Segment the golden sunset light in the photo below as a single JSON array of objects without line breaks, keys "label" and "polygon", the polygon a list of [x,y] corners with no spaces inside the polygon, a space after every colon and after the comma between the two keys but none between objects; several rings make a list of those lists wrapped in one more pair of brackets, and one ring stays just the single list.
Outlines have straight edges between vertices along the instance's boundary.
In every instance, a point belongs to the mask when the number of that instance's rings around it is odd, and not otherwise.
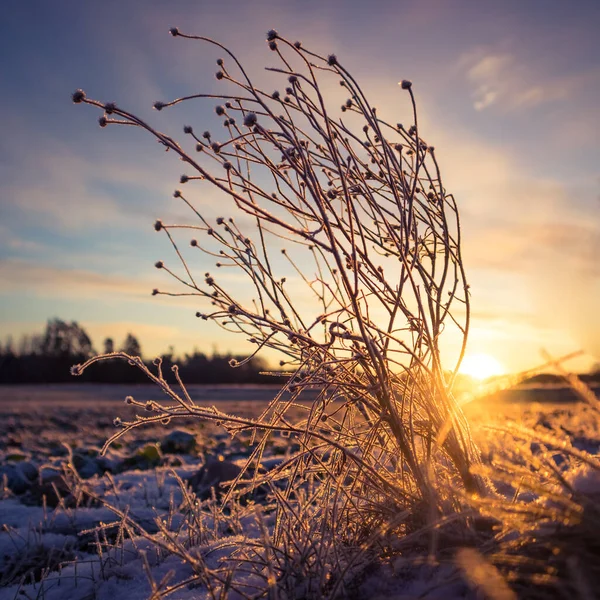
[{"label": "golden sunset light", "polygon": [[494,376],[504,375],[506,371],[502,364],[495,358],[488,354],[480,353],[478,354],[470,354],[466,355],[461,364],[459,372],[478,380],[484,380]]}]

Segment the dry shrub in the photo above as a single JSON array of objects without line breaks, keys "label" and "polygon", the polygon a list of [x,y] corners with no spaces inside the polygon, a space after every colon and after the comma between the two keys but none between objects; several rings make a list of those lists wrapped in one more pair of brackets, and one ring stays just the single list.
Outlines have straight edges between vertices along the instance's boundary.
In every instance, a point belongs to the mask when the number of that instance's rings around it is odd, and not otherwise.
[{"label": "dry shrub", "polygon": [[[266,92],[256,86],[236,56],[216,41],[171,30],[173,36],[206,43],[222,51],[216,76],[225,89],[222,95],[200,94],[154,105],[159,111],[187,102],[218,98],[216,113],[221,120],[220,135],[186,126],[182,144],[115,104],[90,99],[79,89],[72,100],[102,109],[101,126],[131,125],[147,131],[187,166],[180,183],[213,187],[229,200],[230,214],[210,221],[183,190],[173,194],[188,206],[196,221],[186,226],[156,222],[155,229],[168,237],[176,253],[177,264],[155,263],[183,287],[181,292],[153,292],[196,297],[201,308],[196,316],[245,337],[259,351],[268,348],[281,352],[286,383],[258,418],[244,418],[194,403],[173,367],[179,390],[166,383],[159,360],[151,372],[139,358],[120,353],[98,356],[72,369],[76,375],[100,360],[123,359],[141,370],[166,393],[166,401],[142,403],[129,399],[141,412],[134,422],[116,422],[120,429],[107,444],[137,426],[189,416],[218,422],[232,434],[251,430],[254,448],[245,468],[223,500],[224,504],[258,486],[268,486],[275,519],[265,537],[266,566],[276,570],[267,579],[282,582],[290,564],[317,571],[321,593],[337,594],[347,574],[373,547],[387,544],[389,533],[413,534],[427,527],[430,551],[436,551],[438,524],[457,521],[463,492],[484,494],[484,480],[471,469],[480,463],[463,415],[451,394],[453,380],[463,354],[469,329],[470,301],[460,248],[460,224],[456,202],[444,186],[435,151],[421,136],[411,81],[400,82],[410,102],[410,127],[383,120],[351,74],[334,55],[323,57],[270,31],[267,41],[280,66],[267,69],[284,81],[285,91]],[[268,440],[276,433],[288,436],[298,449],[276,468],[265,474],[259,468]],[[463,343],[449,371],[442,363],[439,339],[453,329]],[[191,264],[199,249],[220,271],[195,276]],[[187,254],[176,241],[188,229],[195,235]],[[245,286],[236,285],[231,272],[245,276]],[[290,409],[303,411],[304,418],[291,421]]]},{"label": "dry shrub", "polygon": [[[120,353],[99,356],[73,368],[74,375],[100,360],[123,359],[141,370],[166,394],[167,400],[144,403],[128,398],[141,412],[133,422],[116,421],[119,430],[106,444],[138,426],[189,416],[220,423],[229,433],[252,432],[252,453],[244,469],[222,499],[199,503],[183,486],[185,519],[175,534],[167,529],[149,535],[124,514],[118,514],[123,527],[190,565],[194,575],[182,583],[155,582],[148,567],[153,597],[163,597],[184,585],[201,584],[214,596],[325,597],[351,596],[374,556],[440,555],[440,550],[468,545],[480,548],[457,553],[456,563],[471,584],[490,597],[553,597],[556,592],[588,598],[600,583],[593,559],[598,553],[599,510],[597,487],[582,489],[581,482],[598,481],[599,461],[558,436],[510,425],[489,431],[503,451],[483,466],[451,387],[466,345],[471,307],[460,247],[460,224],[456,202],[444,187],[435,152],[421,137],[412,83],[400,82],[411,103],[411,125],[391,124],[382,119],[357,82],[334,55],[323,57],[270,31],[266,39],[280,66],[267,69],[284,80],[285,91],[266,92],[256,86],[234,54],[216,41],[171,30],[172,36],[206,43],[224,52],[216,73],[223,95],[199,94],[154,105],[160,111],[184,102],[218,99],[221,135],[185,126],[186,141],[182,144],[115,104],[94,101],[78,89],[72,100],[101,108],[100,126],[127,125],[145,129],[187,166],[181,181],[220,191],[231,213],[213,220],[204,216],[187,192],[174,192],[196,217],[188,226],[155,222],[155,229],[168,237],[176,253],[177,263],[155,263],[184,289],[177,292],[154,290],[154,294],[193,296],[201,306],[196,316],[244,337],[260,351],[267,348],[282,353],[285,383],[266,409],[256,419],[226,414],[215,407],[196,404],[173,368],[178,387],[168,385],[158,360],[150,371],[139,358]],[[272,435],[290,436],[290,454],[269,472],[259,468]],[[450,329],[462,339],[462,348],[448,371],[441,362],[440,340]],[[269,492],[260,512],[237,502],[258,487]],[[216,260],[219,274],[193,275],[198,250],[205,260]],[[569,381],[594,411],[598,399],[574,378]],[[221,551],[221,562],[210,565],[197,545]],[[187,252],[178,244],[179,235],[191,229],[194,237]],[[569,476],[554,461],[557,450],[574,470]],[[206,528],[206,518],[218,525]]]}]

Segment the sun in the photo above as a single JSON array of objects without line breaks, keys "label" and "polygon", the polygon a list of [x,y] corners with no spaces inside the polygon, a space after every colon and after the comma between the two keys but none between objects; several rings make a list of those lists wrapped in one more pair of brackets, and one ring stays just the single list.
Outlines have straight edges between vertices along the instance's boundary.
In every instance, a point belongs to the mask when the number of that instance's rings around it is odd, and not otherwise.
[{"label": "sun", "polygon": [[493,376],[503,375],[505,371],[504,367],[499,361],[489,354],[480,353],[467,355],[463,360],[460,367],[459,372],[481,381]]}]

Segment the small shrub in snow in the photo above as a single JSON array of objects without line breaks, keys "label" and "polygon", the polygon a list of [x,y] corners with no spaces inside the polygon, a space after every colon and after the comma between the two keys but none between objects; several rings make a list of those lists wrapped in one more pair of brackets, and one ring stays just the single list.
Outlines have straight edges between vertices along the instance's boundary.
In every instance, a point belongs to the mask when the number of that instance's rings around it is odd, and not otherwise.
[{"label": "small shrub in snow", "polygon": [[[210,510],[215,522],[248,535],[217,542],[213,550],[191,553],[191,541],[170,534],[166,525],[157,519],[162,538],[154,543],[192,568],[191,580],[224,597],[242,580],[244,593],[252,586],[273,598],[350,596],[373,556],[401,556],[411,548],[428,548],[430,557],[461,544],[500,545],[506,558],[514,548],[497,537],[511,530],[526,536],[533,556],[541,547],[534,525],[560,521],[574,533],[578,514],[588,515],[555,464],[521,448],[509,465],[483,466],[463,414],[452,395],[452,385],[466,345],[471,303],[462,259],[460,221],[455,200],[445,187],[434,148],[425,141],[419,124],[413,83],[404,79],[400,85],[409,103],[410,126],[395,125],[384,119],[337,55],[322,56],[270,30],[267,43],[280,64],[267,70],[283,79],[285,94],[259,89],[236,56],[216,41],[172,29],[173,36],[218,47],[226,58],[219,60],[218,85],[226,86],[214,113],[223,121],[218,135],[187,126],[181,143],[119,106],[94,100],[78,89],[72,100],[104,110],[101,126],[127,125],[144,129],[184,163],[187,171],[180,180],[186,189],[172,195],[188,206],[195,221],[185,225],[156,222],[175,250],[176,262],[158,261],[155,266],[185,289],[167,294],[193,296],[201,307],[196,315],[244,338],[259,351],[267,348],[281,352],[286,383],[259,417],[232,415],[194,401],[173,366],[178,389],[166,382],[160,360],[152,371],[138,357],[119,352],[92,358],[72,371],[76,376],[98,361],[120,359],[143,371],[166,395],[167,401],[128,402],[140,410],[136,420],[115,422],[119,429],[106,445],[139,426],[190,417],[217,423],[233,436],[250,431],[253,450],[245,465],[229,469],[230,484],[222,490],[220,478],[203,471],[205,505],[182,488],[194,516]],[[467,579],[478,586],[502,580],[503,597],[513,597],[494,566],[475,551],[458,555],[458,568],[474,570]],[[243,529],[229,518],[236,501],[259,489],[268,491],[263,507]],[[218,219],[201,213],[189,188],[198,181],[223,195]],[[268,471],[260,465],[275,435],[288,437],[294,450]],[[176,238],[188,229],[194,233],[187,252],[202,253],[207,265],[215,259],[217,272],[208,266],[196,275]],[[443,363],[439,342],[452,330],[461,344],[451,364]],[[214,94],[198,94],[153,105],[161,111],[182,103],[215,99]],[[495,492],[489,480],[512,486],[519,476],[519,489],[509,502]],[[521,489],[557,502],[552,506],[518,500]],[[166,580],[158,582],[149,574],[154,599],[170,593]],[[248,285],[234,287],[222,270],[243,274]],[[590,463],[587,454],[560,447],[566,454]],[[531,435],[512,429],[502,432],[514,440]],[[124,511],[118,515],[133,532],[137,526]],[[573,495],[563,502],[554,497],[562,489]],[[217,554],[223,559],[223,569],[210,563]],[[303,410],[303,418],[292,419],[291,410]],[[186,531],[203,528],[188,520]],[[555,442],[536,436],[543,446]]]}]

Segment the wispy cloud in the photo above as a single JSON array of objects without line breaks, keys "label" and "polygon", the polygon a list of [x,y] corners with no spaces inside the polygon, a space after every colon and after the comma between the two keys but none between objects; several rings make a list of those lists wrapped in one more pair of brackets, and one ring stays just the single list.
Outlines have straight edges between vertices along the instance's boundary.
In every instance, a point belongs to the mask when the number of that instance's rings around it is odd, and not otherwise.
[{"label": "wispy cloud", "polygon": [[104,274],[80,269],[64,269],[40,264],[20,259],[0,260],[0,278],[3,282],[2,289],[2,294],[21,292],[33,293],[40,296],[97,298],[99,296],[107,296],[140,300],[146,298],[153,288],[153,282],[141,278],[137,279]]},{"label": "wispy cloud", "polygon": [[18,232],[11,228],[5,223],[0,223],[0,252],[5,252],[7,251],[22,254],[27,254],[43,252],[48,250],[47,246],[33,239],[29,239],[25,237]]},{"label": "wispy cloud", "polygon": [[459,60],[459,69],[464,75],[471,88],[471,95],[474,109],[480,111],[493,107],[503,111],[526,110],[548,103],[564,100],[568,98],[591,77],[595,77],[594,72],[568,75],[559,75],[548,71],[546,66],[536,68],[528,63],[524,58],[513,52],[496,48],[483,47],[465,53]]}]

